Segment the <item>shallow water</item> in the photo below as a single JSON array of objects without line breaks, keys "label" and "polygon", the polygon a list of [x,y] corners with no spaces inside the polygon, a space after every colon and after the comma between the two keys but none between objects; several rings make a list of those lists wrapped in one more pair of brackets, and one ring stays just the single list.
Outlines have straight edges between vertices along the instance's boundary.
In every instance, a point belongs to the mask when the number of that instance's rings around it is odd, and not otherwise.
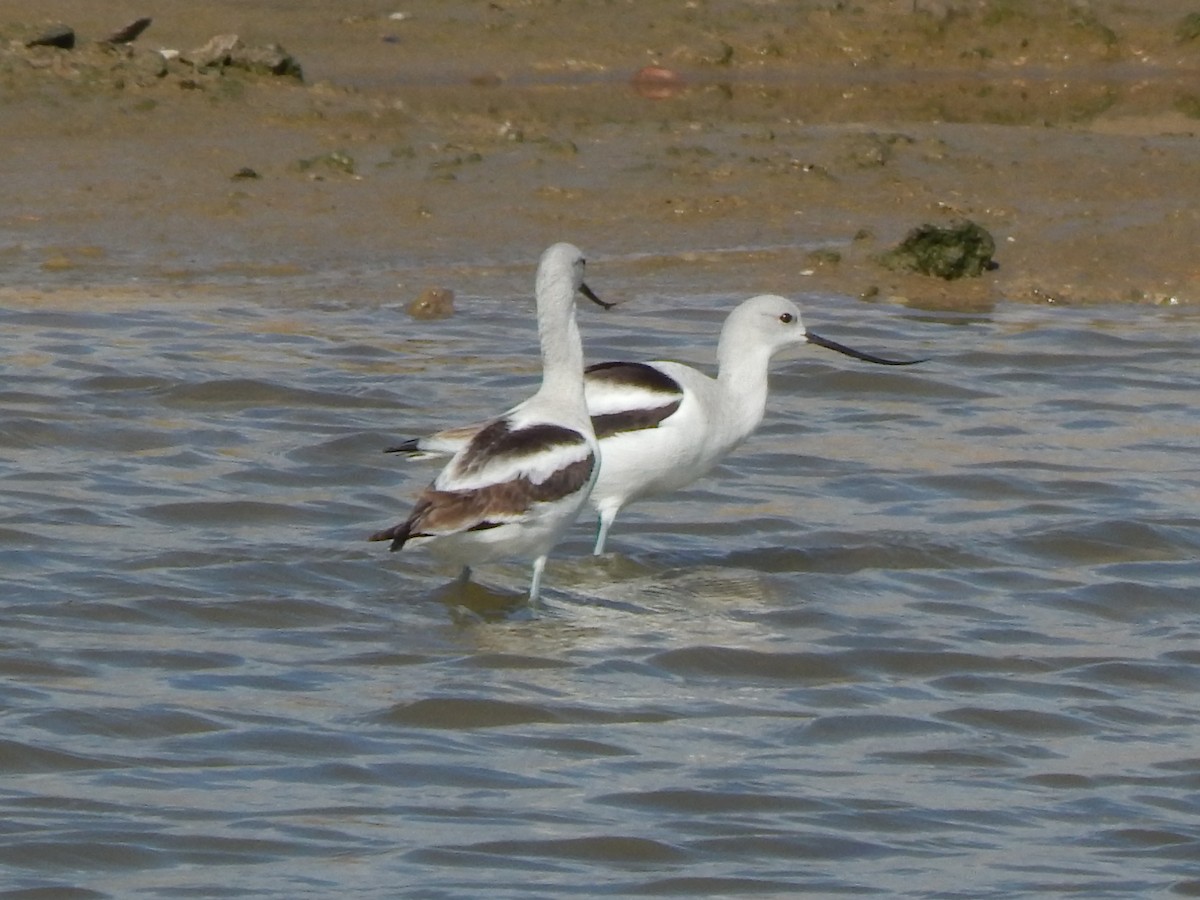
[{"label": "shallow water", "polygon": [[[493,412],[527,394],[536,377],[531,305],[525,292],[467,299],[469,312],[446,322],[412,323],[396,305],[357,302],[336,289],[322,301],[274,300],[233,288],[215,301],[174,288],[161,304],[0,310],[0,565],[3,573],[0,887],[34,896],[416,897],[874,895],[936,897],[1198,895],[1200,839],[1200,616],[1200,477],[1196,473],[1199,318],[1193,309],[1003,307],[989,314],[943,314],[801,296],[812,329],[867,351],[933,358],[916,369],[875,368],[812,348],[777,361],[767,422],[719,473],[676,497],[632,507],[616,523],[607,559],[588,558],[592,525],[582,520],[548,567],[546,607],[534,617],[523,608],[524,564],[486,566],[466,593],[422,553],[390,555],[362,538],[399,516],[434,469],[380,454],[393,439]],[[666,356],[707,365],[729,298],[703,295],[663,278],[614,313],[580,312],[591,359]]]}]

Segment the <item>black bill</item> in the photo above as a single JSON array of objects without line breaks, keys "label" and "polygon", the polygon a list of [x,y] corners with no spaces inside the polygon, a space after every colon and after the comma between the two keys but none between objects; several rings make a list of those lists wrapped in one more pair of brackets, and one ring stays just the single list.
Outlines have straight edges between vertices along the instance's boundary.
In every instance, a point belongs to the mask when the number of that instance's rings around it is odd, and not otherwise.
[{"label": "black bill", "polygon": [[808,342],[824,347],[854,358],[877,364],[898,366],[918,364],[926,361],[925,359],[907,360],[897,360],[885,358],[859,351],[818,335],[810,331],[805,334]]},{"label": "black bill", "polygon": [[585,283],[581,283],[579,290],[586,297],[593,302],[607,310],[612,308],[618,304],[606,302],[600,299]]}]

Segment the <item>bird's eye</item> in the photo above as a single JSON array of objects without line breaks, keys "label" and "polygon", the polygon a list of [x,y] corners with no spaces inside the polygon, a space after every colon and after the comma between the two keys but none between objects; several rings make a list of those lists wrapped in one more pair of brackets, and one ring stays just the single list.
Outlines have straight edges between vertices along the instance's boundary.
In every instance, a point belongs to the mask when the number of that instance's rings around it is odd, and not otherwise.
[{"label": "bird's eye", "polygon": [[789,312],[785,312],[779,316],[779,321],[784,324],[791,324],[795,320],[795,316]]}]

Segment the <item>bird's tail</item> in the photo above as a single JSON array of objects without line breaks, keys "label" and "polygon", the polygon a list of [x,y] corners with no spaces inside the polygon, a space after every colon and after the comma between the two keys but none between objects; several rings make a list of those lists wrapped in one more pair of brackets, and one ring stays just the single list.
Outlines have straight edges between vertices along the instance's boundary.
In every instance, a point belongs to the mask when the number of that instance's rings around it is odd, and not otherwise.
[{"label": "bird's tail", "polygon": [[442,430],[426,436],[404,440],[400,443],[384,449],[385,453],[403,453],[413,460],[437,457],[451,456],[468,444],[476,434],[490,423],[484,422]]}]

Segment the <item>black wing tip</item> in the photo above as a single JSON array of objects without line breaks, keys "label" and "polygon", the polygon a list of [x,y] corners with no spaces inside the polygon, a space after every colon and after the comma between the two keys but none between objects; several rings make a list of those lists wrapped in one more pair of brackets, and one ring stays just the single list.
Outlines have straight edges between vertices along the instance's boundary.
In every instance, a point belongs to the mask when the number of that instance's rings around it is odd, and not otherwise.
[{"label": "black wing tip", "polygon": [[367,540],[372,542],[383,541],[392,541],[388,552],[393,552],[402,548],[410,535],[410,528],[409,523],[405,522],[387,529],[375,532]]},{"label": "black wing tip", "polygon": [[408,439],[397,445],[385,448],[382,452],[387,453],[410,453],[420,451],[420,439]]}]

